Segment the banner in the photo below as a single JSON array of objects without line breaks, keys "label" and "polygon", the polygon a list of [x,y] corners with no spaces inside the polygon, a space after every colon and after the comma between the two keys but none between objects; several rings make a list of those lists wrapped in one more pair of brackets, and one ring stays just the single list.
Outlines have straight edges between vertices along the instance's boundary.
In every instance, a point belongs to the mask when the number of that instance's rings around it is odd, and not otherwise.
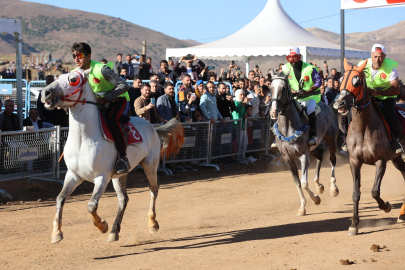
[{"label": "banner", "polygon": [[405,0],[341,0],[341,9],[353,9],[372,8],[393,7],[399,7],[404,6],[405,8]]}]

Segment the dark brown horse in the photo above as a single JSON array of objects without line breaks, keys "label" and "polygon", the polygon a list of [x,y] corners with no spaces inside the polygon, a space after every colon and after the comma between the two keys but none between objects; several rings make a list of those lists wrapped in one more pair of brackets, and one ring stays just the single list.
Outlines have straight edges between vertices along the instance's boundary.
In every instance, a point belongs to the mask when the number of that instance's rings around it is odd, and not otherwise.
[{"label": "dark brown horse", "polygon": [[[358,232],[359,217],[358,208],[360,197],[360,171],[363,164],[376,165],[376,173],[374,185],[372,191],[372,197],[377,201],[379,208],[387,213],[391,211],[391,205],[380,198],[380,190],[381,182],[385,172],[387,162],[391,160],[394,165],[402,174],[405,180],[405,164],[400,155],[395,155],[390,141],[390,137],[385,125],[378,111],[372,104],[363,70],[366,68],[367,60],[360,67],[348,65],[346,58],[344,64],[345,72],[342,80],[340,97],[335,102],[334,107],[341,115],[347,115],[351,106],[351,111],[352,121],[349,128],[346,141],[350,156],[350,165],[353,177],[353,205],[354,209],[352,223],[349,229],[348,235],[356,235]],[[404,202],[398,222],[405,222],[405,200]]]}]

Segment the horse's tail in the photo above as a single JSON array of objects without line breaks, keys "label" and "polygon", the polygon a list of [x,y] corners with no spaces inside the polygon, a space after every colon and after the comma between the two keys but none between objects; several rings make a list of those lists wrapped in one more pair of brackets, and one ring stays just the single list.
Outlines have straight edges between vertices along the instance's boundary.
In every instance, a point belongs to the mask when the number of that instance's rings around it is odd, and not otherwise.
[{"label": "horse's tail", "polygon": [[163,143],[160,156],[164,156],[163,155],[166,150],[166,157],[169,158],[173,154],[178,154],[181,147],[184,143],[184,130],[180,122],[174,118],[167,123],[155,129],[156,130]]}]

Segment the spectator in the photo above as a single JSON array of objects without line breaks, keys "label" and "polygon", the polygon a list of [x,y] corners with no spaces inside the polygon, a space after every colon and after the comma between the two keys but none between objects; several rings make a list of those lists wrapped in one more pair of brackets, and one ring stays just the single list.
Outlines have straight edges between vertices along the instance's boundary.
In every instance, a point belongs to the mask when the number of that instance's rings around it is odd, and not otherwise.
[{"label": "spectator", "polygon": [[135,100],[141,96],[141,91],[142,81],[140,76],[139,75],[135,75],[133,81],[133,86],[129,88],[128,92],[130,99],[130,112],[131,116],[137,116],[134,105],[135,104]]},{"label": "spectator", "polygon": [[252,106],[252,113],[253,117],[258,117],[260,105],[260,98],[262,89],[259,84],[258,82],[254,82],[253,84],[252,82],[253,87],[253,91],[247,96],[248,100],[248,104]]},{"label": "spectator", "polygon": [[244,156],[243,155],[244,150],[247,145],[247,139],[245,139],[245,120],[247,117],[245,106],[248,101],[248,98],[244,96],[246,95],[242,89],[238,89],[240,90],[235,91],[235,109],[232,113],[233,119],[242,119],[242,123],[240,133],[239,141],[239,145],[238,147],[240,156]]},{"label": "spectator", "polygon": [[332,104],[336,97],[339,93],[339,91],[336,91],[335,87],[334,89],[334,79],[331,77],[330,76],[327,80],[327,87],[325,87],[325,95],[328,102],[325,104]]},{"label": "spectator", "polygon": [[[182,56],[180,60],[174,64],[173,69],[177,74],[183,77],[184,73],[190,75],[191,79],[191,80],[195,81],[199,80],[199,75],[203,70],[205,68],[205,64],[200,60],[198,60],[196,56],[188,54],[187,56]],[[186,62],[187,66],[180,66],[181,62],[184,62],[182,61]],[[193,59],[191,60],[185,60],[185,58],[190,58],[188,57],[193,57]],[[193,66],[193,61],[197,61],[197,65]]]},{"label": "spectator", "polygon": [[127,75],[127,68],[124,66],[122,66],[120,74],[120,77],[125,81],[129,79]]},{"label": "spectator", "polygon": [[205,83],[204,85],[203,80],[198,80],[196,83],[195,90],[196,88],[195,92],[200,94],[200,96],[197,97],[201,98],[201,95],[202,95],[206,92],[204,91]]},{"label": "spectator", "polygon": [[188,88],[184,90],[184,95],[185,97],[183,101],[179,102],[179,110],[184,116],[189,118],[190,119],[194,122],[206,121],[205,120],[201,115],[202,115],[200,109],[197,96],[193,91],[191,88]]},{"label": "spectator", "polygon": [[216,74],[212,72],[211,71],[208,75],[208,81],[212,82],[216,82],[217,80],[216,81],[217,77],[216,79]]},{"label": "spectator", "polygon": [[148,57],[146,61],[146,62],[149,66],[149,73],[153,73],[152,61],[151,57]]},{"label": "spectator", "polygon": [[168,82],[164,84],[165,95],[160,96],[157,101],[157,112],[159,116],[168,121],[169,121],[173,118],[180,118],[181,122],[187,119],[189,119],[180,114],[180,116],[177,111],[177,107],[176,103],[174,99],[174,85],[170,82]]},{"label": "spectator", "polygon": [[119,74],[117,75],[121,74],[122,62],[122,55],[123,54],[119,53],[117,55],[117,59],[118,60],[114,61],[113,65],[113,69],[114,73]]},{"label": "spectator", "polygon": [[132,72],[133,76],[138,75],[139,75],[140,69],[140,58],[139,54],[134,54],[131,61],[132,67]]},{"label": "spectator", "polygon": [[191,82],[191,76],[187,74],[184,74],[183,77],[182,81],[183,83],[182,87],[179,89],[178,96],[180,101],[184,100],[184,90],[190,88],[192,89],[192,92],[197,94],[198,97],[201,97],[201,93],[197,93],[196,92],[193,88]]},{"label": "spectator", "polygon": [[282,72],[282,69],[284,65],[282,62],[280,65],[279,63],[278,74],[279,76]]},{"label": "spectator", "polygon": [[173,67],[174,65],[174,63],[171,57],[169,57],[168,64],[169,66]]},{"label": "spectator", "polygon": [[151,67],[150,65],[146,63],[146,55],[142,54],[140,58],[139,75],[141,76],[142,80],[148,80],[150,75],[150,73],[149,71]]},{"label": "spectator", "polygon": [[272,87],[271,86],[271,79],[266,79],[264,83],[266,85],[267,85],[268,88]]},{"label": "spectator", "polygon": [[264,77],[260,77],[259,81],[259,85],[262,87],[265,83],[265,78]]},{"label": "spectator", "polygon": [[226,87],[224,83],[219,83],[217,87],[218,92],[217,99],[217,107],[219,112],[223,118],[225,118],[232,119],[232,115],[231,112],[235,110],[235,104],[234,104],[232,96],[227,94],[226,89]]},{"label": "spectator", "polygon": [[336,68],[332,68],[331,71],[330,77],[332,77],[334,79],[339,79],[338,76]]},{"label": "spectator", "polygon": [[250,81],[254,81],[255,73],[255,71],[254,70],[250,70],[248,74],[248,78]]},{"label": "spectator", "polygon": [[[109,63],[108,62],[106,59],[102,59],[101,58],[100,63],[105,64]],[[66,73],[68,73],[67,71]]]},{"label": "spectator", "polygon": [[0,115],[0,130],[3,131],[12,131],[21,130],[20,124],[20,120],[19,120],[17,115],[13,113],[14,111],[14,101],[10,99],[6,100],[5,101],[5,105],[4,103],[5,111],[1,114]]},{"label": "spectator", "polygon": [[161,60],[160,65],[160,69],[162,70],[158,73],[159,83],[159,84],[163,85],[167,82],[171,81],[174,84],[176,84],[176,77],[173,70],[169,70],[168,66],[168,62],[165,60]]},{"label": "spectator", "polygon": [[204,118],[210,120],[213,125],[216,121],[219,120],[224,124],[225,124],[225,122],[217,107],[217,101],[214,95],[215,90],[215,86],[213,82],[207,82],[207,86],[206,84],[208,90],[205,94],[201,96],[200,103],[200,107]]},{"label": "spectator", "polygon": [[[151,98],[153,97],[156,101],[160,96],[164,95],[164,91],[159,87],[158,82],[155,80],[151,80],[149,84],[150,84],[151,90]],[[161,92],[163,91],[163,93]]]},{"label": "spectator", "polygon": [[138,116],[145,119],[151,123],[152,124],[164,122],[165,124],[167,121],[157,114],[156,108],[155,105],[156,100],[155,98],[155,102],[151,102],[151,88],[149,84],[144,84],[141,89],[141,96],[137,98],[134,105],[135,107],[135,111]]},{"label": "spectator", "polygon": [[333,83],[333,87],[336,93],[339,94],[340,92],[340,83],[339,79],[335,78]]},{"label": "spectator", "polygon": [[125,61],[122,65],[123,68],[124,66],[127,70],[127,75],[129,79],[133,79],[134,73],[134,69],[133,65],[131,61],[131,56],[132,55],[128,54],[126,56],[126,63]]},{"label": "spectator", "polygon": [[42,129],[43,125],[43,124],[42,120],[38,119],[38,110],[35,108],[31,108],[29,111],[29,117],[23,120],[23,125],[24,127],[29,126],[33,126],[35,131],[39,129]]},{"label": "spectator", "polygon": [[329,103],[327,97],[325,93],[325,88],[324,84],[322,84],[319,89],[320,89],[321,97],[321,101],[325,103],[327,106]]},{"label": "spectator", "polygon": [[261,100],[260,107],[260,112],[262,116],[264,116],[268,115],[268,112],[270,108],[271,97],[271,93],[269,88],[267,85],[263,85],[262,90],[262,94],[260,97],[260,102]]}]

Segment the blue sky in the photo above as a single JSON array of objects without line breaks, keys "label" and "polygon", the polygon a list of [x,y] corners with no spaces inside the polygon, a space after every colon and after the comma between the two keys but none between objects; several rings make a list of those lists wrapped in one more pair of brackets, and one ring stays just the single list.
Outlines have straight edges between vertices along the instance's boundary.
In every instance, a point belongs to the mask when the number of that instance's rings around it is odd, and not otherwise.
[{"label": "blue sky", "polygon": [[[206,43],[220,39],[237,31],[254,19],[261,12],[268,0],[243,1],[239,0],[209,0],[203,1],[175,0],[171,1],[163,0],[142,1],[126,0],[115,1],[97,0],[72,0],[66,1],[44,0],[28,0],[32,2],[53,5],[60,7],[98,13],[119,18],[151,29],[179,39],[191,39]],[[281,0],[281,4],[289,15],[304,28],[311,27],[317,27],[340,34],[340,0]],[[372,31],[393,25],[405,19],[405,7],[399,8],[366,9],[360,10],[346,11],[346,33]],[[326,16],[331,17],[314,20]]]}]

